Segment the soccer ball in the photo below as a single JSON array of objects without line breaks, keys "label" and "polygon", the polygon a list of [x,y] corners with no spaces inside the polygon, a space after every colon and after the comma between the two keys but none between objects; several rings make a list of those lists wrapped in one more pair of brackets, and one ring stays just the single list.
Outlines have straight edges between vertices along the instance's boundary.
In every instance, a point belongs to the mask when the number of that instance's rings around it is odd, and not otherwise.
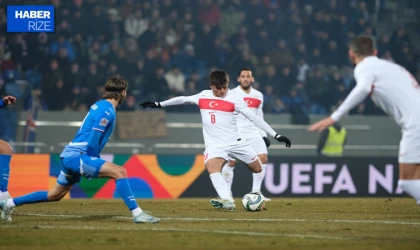
[{"label": "soccer ball", "polygon": [[243,208],[247,211],[254,212],[261,211],[265,206],[265,201],[262,197],[260,193],[252,192],[247,194],[243,197],[242,202]]}]

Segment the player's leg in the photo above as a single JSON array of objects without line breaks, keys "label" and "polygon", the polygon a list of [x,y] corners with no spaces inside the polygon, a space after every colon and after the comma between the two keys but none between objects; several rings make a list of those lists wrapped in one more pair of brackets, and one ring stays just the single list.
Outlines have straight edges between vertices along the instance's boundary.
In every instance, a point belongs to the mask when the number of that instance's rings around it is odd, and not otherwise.
[{"label": "player's leg", "polygon": [[235,209],[235,205],[231,196],[230,195],[226,182],[223,178],[221,172],[222,167],[228,159],[228,154],[223,149],[215,148],[210,149],[206,149],[205,153],[205,166],[208,172],[213,185],[220,199],[213,199],[209,201],[211,205],[217,208],[224,208],[230,210]]},{"label": "player's leg", "polygon": [[[266,169],[266,165],[268,161],[267,148],[265,143],[262,137],[255,137],[247,140],[257,155],[261,163],[261,167],[262,171],[259,173],[253,173],[253,177],[252,192],[256,192],[261,193],[261,188],[263,181],[265,177]],[[266,201],[270,201],[271,200],[265,197],[261,194]]]},{"label": "player's leg", "polygon": [[0,200],[11,198],[10,197],[8,190],[8,184],[10,173],[10,163],[12,155],[12,149],[10,145],[6,142],[2,140],[0,140]]},{"label": "player's leg", "polygon": [[[115,180],[116,186],[116,190],[128,208],[131,212],[133,216],[133,221],[136,223],[156,223],[160,221],[160,218],[153,217],[143,211],[138,205],[134,196],[127,177],[127,173],[125,168],[109,162],[104,161],[99,168],[97,176],[92,176],[93,178],[97,177],[102,178],[110,178]],[[86,163],[84,163],[86,169],[92,168],[92,167],[97,169],[98,163],[95,163],[88,159],[86,159]],[[98,162],[98,158],[96,158],[95,162]]]},{"label": "player's leg", "polygon": [[262,170],[262,166],[260,161],[255,151],[247,141],[243,143],[232,146],[230,146],[227,150],[229,155],[245,163],[248,167],[253,173],[260,173]]},{"label": "player's leg", "polygon": [[415,199],[418,205],[420,205],[420,163],[416,164],[400,163],[399,168],[400,173],[400,177],[398,183],[399,187],[409,195]]},{"label": "player's leg", "polygon": [[[12,199],[12,198],[6,200],[0,201],[0,209],[2,213],[2,216],[4,216],[3,220],[8,222],[12,221],[11,217],[14,207],[23,205],[28,204],[48,202],[58,201],[62,199],[70,190],[75,182],[71,181],[76,179],[71,176],[68,180],[67,185],[62,185],[58,183],[49,191],[38,191],[31,193],[18,197]],[[63,176],[61,172],[59,179],[65,179],[64,174]]]},{"label": "player's leg", "polygon": [[399,158],[399,172],[400,170],[399,180],[398,184],[400,188],[415,199],[418,205],[420,205],[420,132],[418,127],[414,126],[408,126],[410,129],[403,130],[402,138],[400,143]]},{"label": "player's leg", "polygon": [[232,196],[232,192],[231,189],[233,181],[234,175],[234,169],[236,164],[236,160],[232,158],[229,157],[229,162],[224,165],[221,172],[223,177],[227,184],[230,195]]}]

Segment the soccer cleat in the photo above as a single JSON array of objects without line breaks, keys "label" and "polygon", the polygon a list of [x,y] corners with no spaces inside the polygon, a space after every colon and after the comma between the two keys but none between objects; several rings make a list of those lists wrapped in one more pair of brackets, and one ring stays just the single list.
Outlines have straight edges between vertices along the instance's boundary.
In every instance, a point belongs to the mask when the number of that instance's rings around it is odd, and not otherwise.
[{"label": "soccer cleat", "polygon": [[229,200],[217,199],[211,199],[210,202],[210,204],[214,207],[219,209],[220,208],[226,209],[231,211],[235,210],[236,207],[233,201]]},{"label": "soccer cleat", "polygon": [[[11,197],[8,192],[0,192],[0,200],[6,200],[11,198]],[[4,220],[5,215],[2,209],[0,209],[0,216],[1,220]]]},{"label": "soccer cleat", "polygon": [[0,203],[1,218],[6,222],[12,222],[12,220],[11,215],[14,209],[15,208],[9,208],[6,204],[7,200],[1,200]]},{"label": "soccer cleat", "polygon": [[143,212],[133,218],[133,222],[136,223],[147,223],[152,224],[157,223],[162,219],[155,217],[154,217],[150,215],[145,212]]},{"label": "soccer cleat", "polygon": [[271,201],[271,199],[266,197],[260,192],[259,193],[265,202],[266,201]]}]

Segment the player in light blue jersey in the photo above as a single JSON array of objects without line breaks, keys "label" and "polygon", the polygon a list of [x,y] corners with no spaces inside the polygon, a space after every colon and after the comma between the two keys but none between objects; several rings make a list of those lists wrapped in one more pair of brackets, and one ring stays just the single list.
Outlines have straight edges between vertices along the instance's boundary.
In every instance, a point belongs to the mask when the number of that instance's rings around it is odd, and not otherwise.
[{"label": "player in light blue jersey", "polygon": [[[0,140],[0,200],[5,199],[11,198],[9,193],[8,190],[8,182],[10,174],[10,163],[12,155],[12,147],[6,142],[2,140]],[[6,96],[0,100],[0,108],[1,108],[7,105],[10,105],[16,102],[16,98],[12,96]],[[0,216],[1,220],[6,218],[5,213],[1,210]]]},{"label": "player in light blue jersey", "polygon": [[108,178],[115,179],[116,185],[116,190],[122,198],[132,214],[134,223],[158,223],[160,219],[149,215],[141,210],[136,201],[127,178],[126,170],[122,167],[106,161],[100,158],[100,153],[106,144],[113,131],[116,120],[116,113],[115,108],[122,103],[125,98],[128,84],[125,79],[117,77],[113,77],[107,80],[105,87],[105,92],[103,96],[103,100],[99,101],[92,105],[81,126],[73,140],[66,146],[60,156],[61,160],[62,169],[55,186],[51,191],[40,191],[32,193],[20,197],[0,201],[0,208],[4,213],[7,218],[11,221],[11,214],[15,206],[33,203],[59,201],[68,193],[75,183],[80,182],[81,177],[89,178]]}]

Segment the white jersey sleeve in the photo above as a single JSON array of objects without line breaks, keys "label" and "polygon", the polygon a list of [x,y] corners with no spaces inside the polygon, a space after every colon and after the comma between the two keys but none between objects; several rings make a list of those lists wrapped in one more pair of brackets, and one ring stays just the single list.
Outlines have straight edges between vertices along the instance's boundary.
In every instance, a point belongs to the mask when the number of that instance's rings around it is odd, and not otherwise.
[{"label": "white jersey sleeve", "polygon": [[413,77],[406,69],[399,65],[373,56],[370,56],[363,59],[355,68],[354,74],[357,84],[343,103],[331,116],[332,119],[337,120],[354,107],[369,95],[372,101],[395,120],[398,125],[402,128],[417,126],[420,124],[420,87]]},{"label": "white jersey sleeve", "polygon": [[[263,107],[263,99],[262,99],[260,104],[257,110],[257,116],[261,118],[263,120],[264,120]],[[263,137],[267,137],[267,133],[264,130],[260,129],[260,131],[259,131],[261,136]]]},{"label": "white jersey sleeve", "polygon": [[187,96],[183,96],[175,97],[165,101],[161,102],[160,103],[162,107],[173,106],[178,105],[189,104],[193,104],[198,105],[199,98],[200,94],[195,94],[197,95]]},{"label": "white jersey sleeve", "polygon": [[331,116],[332,119],[336,121],[340,120],[342,117],[368,97],[368,96],[372,91],[373,84],[375,80],[374,75],[366,70],[362,71],[355,69],[354,76],[356,81],[356,85],[344,101],[340,106]]},{"label": "white jersey sleeve", "polygon": [[275,137],[277,133],[263,120],[255,114],[250,110],[245,102],[240,95],[235,100],[235,110],[243,115],[256,125],[261,129],[265,131],[265,132],[273,137]]}]

